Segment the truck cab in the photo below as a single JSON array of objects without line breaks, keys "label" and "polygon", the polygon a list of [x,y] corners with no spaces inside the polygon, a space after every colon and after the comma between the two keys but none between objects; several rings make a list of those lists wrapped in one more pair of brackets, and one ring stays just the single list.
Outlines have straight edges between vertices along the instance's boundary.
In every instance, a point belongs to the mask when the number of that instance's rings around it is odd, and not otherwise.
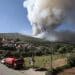
[{"label": "truck cab", "polygon": [[18,68],[22,68],[24,63],[24,59],[23,58],[19,58],[9,57],[5,59],[5,64],[9,67],[11,67],[15,69]]}]

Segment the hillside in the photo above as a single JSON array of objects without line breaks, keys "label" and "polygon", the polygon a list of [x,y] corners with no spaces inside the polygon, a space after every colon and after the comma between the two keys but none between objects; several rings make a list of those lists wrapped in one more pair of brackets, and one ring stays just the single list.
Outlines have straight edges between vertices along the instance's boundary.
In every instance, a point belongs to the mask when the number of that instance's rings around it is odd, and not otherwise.
[{"label": "hillside", "polygon": [[51,43],[42,39],[36,38],[29,36],[18,33],[0,33],[0,38],[15,39],[19,39],[19,40],[24,42],[35,43],[33,44],[37,43],[42,44],[46,44],[46,45]]},{"label": "hillside", "polygon": [[49,46],[51,43],[55,44],[59,43],[57,44],[75,44],[75,42],[71,42],[70,40],[70,42],[66,41],[60,41],[54,42],[50,41],[50,42],[42,39],[36,38],[26,35],[24,35],[20,33],[0,33],[0,38],[15,39],[21,39],[19,40],[25,42],[29,43],[27,42],[35,44],[38,43],[36,44],[41,44]]}]

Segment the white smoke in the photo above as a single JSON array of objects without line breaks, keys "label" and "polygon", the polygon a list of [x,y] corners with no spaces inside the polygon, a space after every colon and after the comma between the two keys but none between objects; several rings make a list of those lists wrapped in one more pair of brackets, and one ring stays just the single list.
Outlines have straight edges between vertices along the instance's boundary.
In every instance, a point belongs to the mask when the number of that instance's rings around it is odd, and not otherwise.
[{"label": "white smoke", "polygon": [[[47,36],[47,39],[51,39],[51,37],[53,41],[54,39],[54,41],[58,39],[54,36],[53,37],[51,31],[52,31],[57,27],[65,20],[68,20],[73,16],[69,14],[73,13],[71,12],[74,11],[75,1],[75,0],[25,0],[23,4],[26,9],[27,7],[28,15],[27,16],[32,26],[33,34],[34,36],[46,38]],[[74,21],[74,18],[73,19]]]}]

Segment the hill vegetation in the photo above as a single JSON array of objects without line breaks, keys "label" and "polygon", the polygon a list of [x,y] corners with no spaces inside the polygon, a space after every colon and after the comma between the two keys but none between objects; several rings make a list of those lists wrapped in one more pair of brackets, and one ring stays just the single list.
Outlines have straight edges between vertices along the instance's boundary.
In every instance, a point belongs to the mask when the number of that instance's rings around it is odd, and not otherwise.
[{"label": "hill vegetation", "polygon": [[[2,42],[1,40],[0,42],[2,46],[1,48],[0,46],[0,49],[2,49],[2,47],[5,49],[6,49],[6,45],[8,50],[12,48],[13,46],[14,48],[13,49],[17,50],[16,49],[15,43],[17,46],[20,45],[22,47],[20,48],[22,52],[23,51],[26,53],[24,54],[28,56],[29,54],[30,56],[35,53],[37,53],[35,54],[39,56],[40,55],[56,54],[62,53],[60,54],[64,53],[62,54],[67,53],[75,52],[75,44],[71,44],[63,42],[54,42],[44,41],[44,40],[32,37],[20,34],[21,33],[0,33],[0,40],[4,38],[6,41]],[[12,40],[13,42],[14,43],[11,42]],[[11,48],[9,48],[10,45]]]}]

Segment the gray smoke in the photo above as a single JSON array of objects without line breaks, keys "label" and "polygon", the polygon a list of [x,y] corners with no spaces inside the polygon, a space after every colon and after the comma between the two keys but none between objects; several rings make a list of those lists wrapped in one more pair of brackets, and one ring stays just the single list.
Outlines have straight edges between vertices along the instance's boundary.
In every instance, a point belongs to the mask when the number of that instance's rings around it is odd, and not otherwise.
[{"label": "gray smoke", "polygon": [[28,15],[27,16],[32,26],[33,34],[34,36],[42,38],[46,38],[48,40],[52,39],[51,40],[53,41],[58,40],[58,36],[57,38],[55,32],[54,35],[52,34],[55,28],[57,27],[65,21],[66,21],[70,22],[68,21],[73,22],[75,21],[75,13],[74,15],[75,11],[75,0],[25,0],[23,4],[26,9],[27,7]]},{"label": "gray smoke", "polygon": [[53,32],[53,35],[55,35],[55,37],[59,38],[55,41],[63,42],[74,43],[75,45],[75,32],[70,31],[66,30],[66,31],[57,32]]}]

